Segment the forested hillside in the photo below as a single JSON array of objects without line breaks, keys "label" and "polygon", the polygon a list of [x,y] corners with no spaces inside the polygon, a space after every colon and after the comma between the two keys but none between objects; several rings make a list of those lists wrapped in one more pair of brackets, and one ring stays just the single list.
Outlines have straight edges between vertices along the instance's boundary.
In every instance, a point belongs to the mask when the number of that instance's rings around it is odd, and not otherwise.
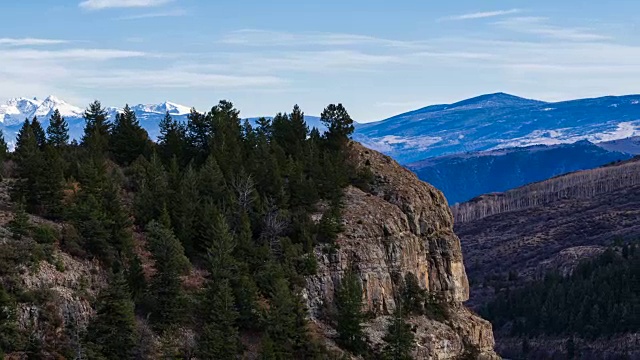
[{"label": "forested hillside", "polygon": [[[568,276],[552,272],[546,275],[544,279],[534,281],[514,290],[500,292],[495,299],[482,308],[481,313],[485,318],[490,319],[499,333],[524,339],[522,352],[527,356],[532,348],[526,339],[541,336],[563,336],[569,339],[564,351],[569,359],[605,356],[607,354],[590,342],[599,338],[607,338],[640,332],[640,256],[636,243],[632,242],[618,247],[609,248],[602,254],[593,259],[585,260]],[[631,346],[627,349],[619,349],[623,354],[639,356],[636,346]]]},{"label": "forested hillside", "polygon": [[[351,183],[367,186],[368,174],[356,172],[347,160],[347,147],[353,123],[343,105],[328,105],[321,117],[328,130],[324,135],[306,126],[302,111],[296,106],[290,114],[280,113],[271,120],[260,119],[257,128],[240,121],[239,113],[230,102],[222,101],[207,113],[191,112],[186,125],[176,122],[168,113],[162,122],[159,143],[152,142],[128,106],[112,120],[97,100],[86,109],[84,136],[80,142],[69,142],[68,125],[57,111],[45,130],[37,118],[27,119],[19,132],[15,153],[8,154],[4,140],[1,155],[5,163],[3,188],[10,187],[10,199],[3,198],[3,239],[0,243],[0,310],[0,350],[11,358],[139,359],[173,358],[234,359],[242,353],[266,359],[322,359],[335,357],[311,331],[301,293],[305,276],[316,273],[316,259],[310,252],[320,245],[330,254],[340,228],[342,189]],[[352,308],[340,312],[337,319],[344,347],[350,349],[360,335],[358,304],[362,297],[357,281],[346,300]],[[44,283],[41,276],[58,283],[57,293],[38,285]],[[319,203],[325,204],[320,222],[311,221]]]}]

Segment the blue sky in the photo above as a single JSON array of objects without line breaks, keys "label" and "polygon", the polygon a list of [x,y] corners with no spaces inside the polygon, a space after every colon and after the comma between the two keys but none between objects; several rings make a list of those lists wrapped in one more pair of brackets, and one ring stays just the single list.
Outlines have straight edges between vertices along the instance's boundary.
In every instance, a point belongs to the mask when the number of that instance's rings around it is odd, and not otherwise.
[{"label": "blue sky", "polygon": [[484,93],[501,91],[549,101],[601,95],[637,93],[640,82],[640,43],[638,21],[640,3],[628,0],[592,1],[434,1],[326,0],[322,1],[246,0],[32,0],[3,2],[0,29],[0,99],[54,95],[81,107],[98,98],[107,106],[121,106],[125,103],[155,103],[167,100],[205,110],[222,98],[232,100],[245,116],[267,115],[289,110],[297,102],[307,114],[318,114],[327,103],[342,102],[357,121],[372,121],[431,104],[451,102]]}]

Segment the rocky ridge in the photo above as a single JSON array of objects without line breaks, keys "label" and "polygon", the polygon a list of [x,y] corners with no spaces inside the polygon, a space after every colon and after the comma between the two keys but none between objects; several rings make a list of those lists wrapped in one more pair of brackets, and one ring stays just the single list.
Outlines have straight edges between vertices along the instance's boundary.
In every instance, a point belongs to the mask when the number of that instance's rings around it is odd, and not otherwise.
[{"label": "rocky ridge", "polygon": [[352,158],[359,168],[368,168],[376,178],[368,193],[352,186],[346,189],[344,202],[343,219],[344,230],[336,240],[337,249],[336,253],[327,253],[321,248],[316,249],[318,272],[307,280],[306,296],[313,322],[323,323],[333,307],[334,293],[346,269],[350,266],[354,268],[362,281],[365,310],[374,316],[367,325],[368,340],[374,347],[380,345],[389,316],[396,307],[395,299],[399,290],[394,280],[410,272],[418,278],[421,287],[442,299],[449,315],[443,323],[423,316],[411,317],[410,322],[415,330],[417,344],[414,356],[418,359],[452,359],[471,354],[477,358],[492,359],[497,357],[493,351],[494,342],[490,323],[477,316],[462,305],[469,297],[469,286],[463,263],[460,241],[453,231],[453,218],[443,194],[432,186],[421,181],[412,173],[402,167],[391,158],[353,143]]}]

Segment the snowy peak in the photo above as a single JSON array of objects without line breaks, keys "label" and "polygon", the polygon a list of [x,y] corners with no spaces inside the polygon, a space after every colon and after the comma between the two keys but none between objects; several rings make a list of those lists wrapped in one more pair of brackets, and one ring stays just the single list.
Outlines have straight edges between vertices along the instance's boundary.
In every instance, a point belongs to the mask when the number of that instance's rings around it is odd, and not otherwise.
[{"label": "snowy peak", "polygon": [[67,103],[53,96],[49,96],[42,101],[37,98],[30,99],[22,97],[8,100],[5,105],[0,105],[0,121],[6,125],[10,125],[23,122],[26,118],[38,117],[42,117],[46,118],[50,117],[54,110],[59,110],[62,116],[73,117],[82,115],[82,109]]},{"label": "snowy peak", "polygon": [[191,109],[189,107],[166,101],[159,104],[140,104],[132,107],[132,110],[137,113],[148,113],[163,114],[168,113],[172,115],[184,115],[189,114]]}]

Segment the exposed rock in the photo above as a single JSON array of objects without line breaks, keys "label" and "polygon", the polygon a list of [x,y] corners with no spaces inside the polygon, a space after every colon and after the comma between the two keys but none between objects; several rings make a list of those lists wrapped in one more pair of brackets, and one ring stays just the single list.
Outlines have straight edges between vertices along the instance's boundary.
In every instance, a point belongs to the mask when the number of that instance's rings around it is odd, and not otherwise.
[{"label": "exposed rock", "polygon": [[416,176],[388,157],[354,143],[352,147],[352,159],[361,168],[368,167],[376,178],[370,194],[352,186],[345,190],[343,216],[344,230],[336,239],[337,251],[328,253],[319,246],[316,250],[318,269],[317,275],[308,278],[306,294],[313,321],[320,321],[333,311],[334,293],[346,269],[352,265],[362,281],[365,310],[377,316],[368,325],[369,342],[375,345],[380,343],[386,327],[387,317],[396,307],[395,299],[398,291],[394,279],[409,273],[416,275],[421,286],[430,293],[440,296],[448,307],[449,319],[444,323],[430,320],[425,317],[417,317],[410,319],[416,330],[416,359],[446,359],[455,358],[473,349],[486,358],[494,357],[491,325],[465,308],[461,303],[468,299],[469,287],[463,264],[459,238],[453,233],[453,218],[443,194],[430,185],[420,181]]}]

